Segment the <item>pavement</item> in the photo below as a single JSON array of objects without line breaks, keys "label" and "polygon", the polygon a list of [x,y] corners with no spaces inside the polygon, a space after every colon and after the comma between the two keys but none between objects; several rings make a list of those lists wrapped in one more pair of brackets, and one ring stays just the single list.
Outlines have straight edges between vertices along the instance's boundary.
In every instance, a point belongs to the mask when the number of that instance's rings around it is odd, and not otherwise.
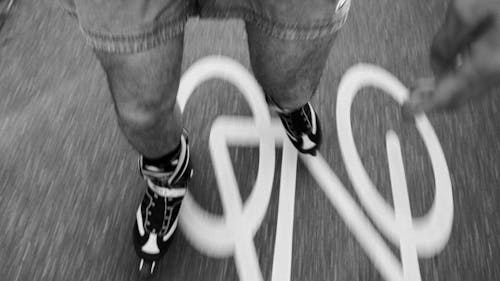
[{"label": "pavement", "polygon": [[[201,84],[186,105],[185,120],[190,136],[195,172],[190,188],[191,196],[205,210],[222,217],[229,226],[241,225],[242,229],[224,234],[232,246],[216,254],[217,246],[196,244],[187,224],[179,231],[154,280],[271,280],[275,281],[372,280],[458,280],[500,280],[500,223],[497,218],[500,213],[500,131],[499,114],[500,96],[495,91],[485,99],[468,104],[453,112],[426,115],[438,141],[431,145],[426,143],[414,122],[402,120],[399,103],[372,84],[360,91],[344,119],[351,126],[356,150],[373,187],[362,180],[365,176],[352,166],[354,158],[344,157],[346,136],[337,122],[338,85],[359,62],[384,68],[407,87],[419,77],[431,75],[428,60],[428,45],[443,18],[446,4],[442,1],[381,0],[377,1],[359,0],[352,3],[350,16],[329,57],[317,94],[312,100],[323,124],[325,141],[318,158],[296,157],[286,147],[275,151],[276,164],[270,200],[253,237],[245,240],[248,218],[241,215],[231,224],[221,196],[225,183],[218,182],[209,149],[209,137],[213,122],[221,115],[250,115],[250,109],[235,87],[219,79]],[[131,228],[144,185],[136,171],[136,154],[118,130],[111,100],[102,69],[83,40],[76,23],[52,1],[34,1],[18,0],[0,32],[0,243],[0,275],[3,280],[137,280],[137,261],[131,241]],[[189,20],[186,34],[183,72],[199,59],[209,55],[223,55],[234,59],[248,69],[249,62],[243,23],[236,20],[222,22]],[[257,146],[230,146],[229,151],[242,202],[250,200],[258,172],[259,151]],[[401,147],[400,159],[392,153],[386,134],[390,129],[396,133]],[[296,159],[295,183],[280,184],[281,169],[291,168]],[[440,168],[432,167],[441,154],[446,165]],[[385,214],[377,202],[383,202],[389,212]],[[425,138],[431,135],[430,130],[423,130]],[[426,224],[434,226],[423,232]]]}]

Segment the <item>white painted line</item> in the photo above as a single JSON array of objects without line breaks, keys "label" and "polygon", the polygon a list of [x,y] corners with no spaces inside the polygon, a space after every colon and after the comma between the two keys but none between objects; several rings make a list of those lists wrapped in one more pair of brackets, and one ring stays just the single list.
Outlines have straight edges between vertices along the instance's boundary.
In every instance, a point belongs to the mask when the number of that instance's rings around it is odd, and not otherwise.
[{"label": "white painted line", "polygon": [[[223,257],[230,256],[234,250],[234,242],[226,237],[231,237],[230,228],[226,225],[225,218],[211,214],[205,211],[193,200],[192,196],[186,196],[183,203],[181,218],[181,228],[190,242],[200,251],[205,254],[216,257]],[[212,140],[214,142],[211,146],[220,146],[221,148],[211,148],[211,150],[223,149],[227,146],[244,144],[248,146],[259,146],[259,132],[256,128],[253,119],[246,117],[242,118],[231,116],[220,116],[214,122],[212,129],[212,134],[222,136],[218,141]],[[270,198],[271,188],[267,189],[265,183],[274,172],[274,167],[266,166],[262,170],[272,174],[262,175],[256,179],[254,187],[243,208],[243,216],[250,227],[252,234],[256,232],[261,224],[268,206],[268,198]],[[285,140],[287,140],[279,120],[272,120],[272,127],[268,133],[279,145]],[[222,169],[217,160],[212,159],[214,169]],[[218,184],[219,189],[226,188],[221,186],[228,186],[223,182]]]},{"label": "white painted line", "polygon": [[391,183],[396,219],[400,240],[400,252],[403,268],[404,281],[421,281],[421,278],[419,266],[412,222],[413,218],[411,212],[410,204],[404,166],[399,139],[394,131],[391,130],[387,132],[386,141],[388,161]]},{"label": "white painted line", "polygon": [[247,69],[237,62],[230,58],[222,56],[209,56],[199,60],[188,68],[181,78],[178,93],[178,101],[181,111],[183,111],[190,96],[199,85],[206,81],[213,79],[221,79],[231,83],[239,89],[245,98],[249,105],[257,125],[267,127],[270,121],[270,114],[261,88],[255,78],[251,75]]},{"label": "white painted line", "polygon": [[310,173],[317,182],[329,200],[339,213],[348,227],[376,266],[384,278],[389,281],[403,281],[403,276],[400,263],[391,252],[380,235],[374,228],[369,221],[364,215],[360,207],[358,207],[355,201],[347,191],[341,182],[323,158],[319,154],[315,157],[300,155]]},{"label": "white painted line", "polygon": [[257,281],[262,280],[256,252],[253,242],[253,235],[247,222],[243,216],[243,210],[242,201],[229,153],[222,134],[211,134],[210,143],[210,151],[216,177],[218,183],[222,206],[224,211],[224,216],[227,226],[229,227],[231,236],[222,238],[234,241],[235,249],[235,261],[241,281]]},{"label": "white painted line", "polygon": [[246,147],[259,146],[261,138],[260,135],[264,134],[271,138],[273,138],[276,146],[281,146],[287,139],[285,132],[280,120],[277,118],[272,119],[270,127],[264,128],[257,128],[253,119],[248,117],[240,116],[224,116],[218,116],[214,123],[212,130],[216,126],[223,127],[224,132],[226,139],[227,146],[242,146]]},{"label": "white painted line", "polygon": [[[260,134],[260,130],[256,130],[255,125],[248,127],[248,131],[252,131],[260,137],[259,146],[260,150],[259,159],[259,165],[256,179],[253,188],[246,201],[242,210],[244,219],[250,227],[252,234],[255,234],[262,222],[266,214],[270,199],[272,190],[272,186],[275,170],[274,164],[275,152],[274,145],[270,146],[273,142],[272,135],[267,138],[262,138]],[[234,131],[227,125],[236,124],[228,118],[218,118],[213,124],[209,142],[212,158],[212,162],[214,166],[214,170],[220,170],[221,178],[217,178],[220,193],[223,189],[230,188],[227,184],[224,176],[228,171],[230,163],[226,166],[222,167],[218,164],[218,148],[215,146],[220,144],[221,150],[223,146],[227,152],[227,135]],[[231,171],[234,177],[234,172],[231,165]],[[239,191],[239,187],[235,186]]]},{"label": "white painted line", "polygon": [[[275,144],[283,145],[283,150],[277,228],[271,281],[290,281],[291,277],[294,207],[297,163],[298,155],[286,136],[279,120],[271,120],[260,88],[249,72],[231,59],[210,57],[195,64],[184,75],[179,88],[179,103],[182,110],[196,86],[209,79],[220,78],[229,81],[238,87],[251,107],[253,118],[223,116],[216,119],[212,127],[209,144],[212,161],[224,212],[224,216],[216,216],[205,211],[187,194],[181,212],[181,228],[192,245],[205,254],[215,257],[234,256],[239,278],[243,281],[263,281],[253,237],[262,223],[268,208],[275,169]],[[367,86],[375,86],[385,91],[401,105],[408,96],[408,90],[393,76],[385,70],[369,65],[358,65],[349,70],[340,82],[337,105],[337,125],[340,147],[347,171],[360,200],[375,223],[394,245],[401,249],[401,263],[396,257],[321,155],[315,157],[304,155],[300,156],[309,171],[344,220],[351,231],[374,264],[387,281],[421,281],[418,256],[433,256],[445,246],[450,236],[453,217],[453,201],[450,177],[442,149],[430,123],[424,115],[416,116],[417,128],[425,144],[430,157],[434,174],[436,190],[433,204],[430,210],[424,217],[414,219],[412,216],[399,140],[393,131],[387,133],[387,152],[395,210],[387,204],[370,179],[361,161],[353,138],[350,118],[352,101],[360,89]],[[255,184],[246,202],[242,201],[229,153],[228,146],[259,146],[259,166]]]},{"label": "white painted line", "polygon": [[[380,194],[365,170],[355,145],[350,119],[352,103],[356,94],[364,87],[373,86],[381,89],[401,104],[408,98],[408,90],[392,75],[384,69],[371,65],[359,64],[348,70],[342,79],[339,86],[337,106],[337,127],[340,147],[349,177],[361,202],[375,222],[393,244],[398,245],[400,241],[394,211]],[[419,255],[430,257],[442,250],[450,237],[453,218],[453,200],[451,182],[447,165],[442,149],[432,126],[425,115],[418,115],[416,119],[417,128],[423,140],[428,152],[434,173],[435,185],[435,196],[433,204],[428,213],[422,218],[415,218],[413,222],[415,233],[414,238]]]},{"label": "white painted line", "polygon": [[296,181],[297,162],[298,158],[298,152],[288,140],[284,141],[281,171],[277,226],[273,261],[272,276],[271,280],[275,281],[286,280],[291,280],[292,249],[293,239],[294,207],[295,203]]},{"label": "white painted line", "polygon": [[230,230],[226,224],[224,217],[217,216],[209,213],[202,209],[194,200],[192,196],[186,196],[184,199],[181,211],[180,220],[180,226],[184,234],[190,243],[199,251],[206,255],[218,258],[222,258],[230,256],[234,253],[234,240],[226,239],[232,235]]},{"label": "white painted line", "polygon": [[419,256],[424,257],[431,257],[442,250],[446,245],[450,237],[452,229],[454,208],[451,179],[445,157],[439,141],[428,119],[424,115],[416,116],[416,125],[421,135],[431,161],[432,169],[434,174],[435,190],[433,203],[428,213],[423,217],[414,219],[415,239]]},{"label": "white painted line", "polygon": [[[395,222],[395,217],[394,212],[391,206],[387,204],[372,182],[362,163],[355,144],[352,131],[351,118],[351,108],[355,95],[364,87],[375,85],[388,93],[401,93],[405,92],[405,88],[398,83],[392,76],[386,75],[376,68],[366,65],[358,65],[349,69],[343,77],[339,85],[337,100],[337,126],[339,142],[344,162],[346,166],[349,177],[362,204],[367,209],[374,221],[395,246],[399,243],[399,239]],[[382,82],[378,81],[381,78]]]},{"label": "white painted line", "polygon": [[[208,252],[213,249],[219,257],[223,254],[234,254],[236,266],[241,281],[258,281],[263,280],[253,239],[254,234],[258,229],[266,213],[270,198],[274,174],[275,160],[275,145],[273,136],[264,133],[269,131],[271,125],[269,112],[261,89],[254,77],[242,66],[230,58],[215,56],[201,59],[190,67],[181,78],[178,95],[178,102],[182,112],[190,96],[199,84],[210,79],[218,78],[228,81],[237,87],[241,92],[250,106],[254,121],[251,126],[257,134],[259,147],[259,166],[255,185],[245,205],[242,201],[229,154],[226,134],[230,132],[223,125],[223,118],[213,124],[209,141],[209,146],[224,213],[223,219],[213,219],[209,222],[218,222],[222,220],[224,224],[218,224],[219,229],[210,226],[199,218],[214,216],[206,212],[199,207],[188,192],[181,213],[181,227],[186,232],[186,236],[195,245],[201,246],[202,250]],[[208,239],[200,236],[206,236],[210,231],[226,235]],[[214,248],[210,245],[204,244],[210,239],[216,241],[215,245],[221,249]],[[198,216],[193,225],[190,220]],[[196,229],[192,226],[196,224]]]}]

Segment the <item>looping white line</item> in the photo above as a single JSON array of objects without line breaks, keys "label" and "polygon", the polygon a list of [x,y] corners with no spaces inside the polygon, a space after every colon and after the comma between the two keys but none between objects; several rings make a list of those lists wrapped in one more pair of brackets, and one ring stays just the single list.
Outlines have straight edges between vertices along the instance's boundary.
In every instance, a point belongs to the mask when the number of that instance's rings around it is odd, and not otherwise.
[{"label": "looping white line", "polygon": [[[385,202],[365,170],[355,145],[350,120],[352,103],[356,94],[364,87],[373,86],[381,89],[401,104],[408,98],[408,90],[393,76],[384,69],[372,65],[360,64],[349,69],[344,76],[339,86],[337,108],[337,124],[340,147],[349,177],[361,201],[382,231],[393,244],[398,245],[399,239],[394,212],[391,206]],[[438,139],[430,123],[425,115],[418,115],[416,119],[416,125],[427,149],[434,173],[435,185],[435,196],[433,204],[428,213],[423,218],[417,218],[412,222],[415,233],[414,237],[418,253],[423,256],[430,256],[438,252],[444,247],[450,236],[453,218],[453,202],[451,181],[446,161]]]},{"label": "looping white line", "polygon": [[[218,78],[229,82],[236,86],[241,92],[250,106],[254,121],[249,129],[257,134],[259,146],[259,165],[255,185],[244,206],[241,197],[228,150],[227,135],[230,133],[224,123],[226,119],[220,117],[213,124],[209,141],[210,152],[224,211],[224,217],[219,219],[208,213],[198,206],[189,193],[186,195],[187,199],[181,211],[181,224],[188,239],[206,253],[215,253],[221,256],[234,254],[240,279],[247,281],[255,281],[262,280],[253,238],[261,223],[266,213],[271,195],[275,163],[275,145],[273,136],[266,134],[271,126],[270,115],[261,89],[254,77],[242,66],[231,59],[217,56],[204,58],[192,65],[183,76],[179,84],[178,100],[180,108],[184,110],[188,99],[198,85],[210,79]],[[210,222],[217,222],[216,226],[208,224]],[[202,218],[212,218],[205,222]]]},{"label": "looping white line", "polygon": [[[223,79],[237,86],[248,102],[254,118],[219,116],[212,126],[209,143],[211,156],[224,211],[224,216],[216,216],[203,210],[188,193],[181,211],[180,222],[186,237],[200,251],[208,255],[218,257],[234,256],[240,281],[263,281],[253,238],[264,218],[268,208],[275,169],[275,144],[283,144],[283,163],[281,172],[278,217],[272,275],[272,281],[289,281],[291,272],[296,169],[297,165],[297,153],[289,142],[279,121],[270,119],[262,91],[253,77],[240,65],[229,58],[219,57],[208,57],[192,65],[181,79],[178,98],[182,110],[196,87],[207,80],[215,78]],[[421,281],[418,256],[426,257],[434,255],[445,246],[450,236],[453,218],[453,202],[451,182],[446,161],[438,139],[430,123],[424,115],[416,116],[416,125],[430,157],[435,179],[435,197],[432,207],[424,217],[412,218],[399,138],[392,130],[387,133],[387,153],[394,204],[394,210],[385,201],[369,177],[362,163],[355,145],[350,118],[352,103],[357,92],[364,87],[374,86],[383,90],[401,104],[408,98],[408,91],[397,79],[385,70],[371,65],[361,64],[351,68],[342,79],[339,86],[337,105],[337,127],[340,147],[349,177],[362,204],[375,223],[394,245],[401,249],[401,263],[394,255],[339,179],[321,156],[299,155],[306,167],[385,279],[389,281]],[[259,146],[259,167],[255,184],[247,201],[242,202],[228,150],[228,145],[245,146]]]}]

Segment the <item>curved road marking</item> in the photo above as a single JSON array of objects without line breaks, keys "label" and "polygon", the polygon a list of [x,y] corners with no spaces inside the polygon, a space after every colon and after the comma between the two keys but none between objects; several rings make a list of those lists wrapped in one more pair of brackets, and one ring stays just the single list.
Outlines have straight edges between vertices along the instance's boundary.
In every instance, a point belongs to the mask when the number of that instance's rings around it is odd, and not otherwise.
[{"label": "curved road marking", "polygon": [[[350,120],[352,103],[357,92],[365,87],[372,86],[379,88],[388,94],[401,104],[408,98],[408,91],[393,75],[381,68],[372,65],[360,64],[350,68],[343,77],[339,85],[337,107],[337,123],[339,142],[343,158],[351,181],[361,201],[382,231],[394,244],[398,245],[400,236],[394,212],[391,206],[386,203],[372,182],[363,166],[354,142]],[[416,119],[416,125],[427,149],[434,173],[435,185],[435,196],[433,204],[427,215],[412,222],[415,233],[414,238],[419,254],[423,256],[431,256],[441,250],[448,240],[451,232],[453,217],[453,200],[451,182],[446,160],[438,139],[430,123],[425,115],[418,115]]]},{"label": "curved road marking", "polygon": [[[196,62],[183,76],[179,88],[179,103],[182,111],[195,88],[206,80],[217,78],[229,81],[239,88],[250,105],[254,117],[221,116],[215,120],[211,130],[209,146],[224,211],[223,217],[213,215],[203,210],[188,193],[180,216],[181,228],[192,245],[200,251],[212,257],[234,256],[240,281],[259,281],[263,280],[253,240],[255,233],[261,225],[269,204],[275,165],[275,144],[284,145],[283,152],[276,237],[271,281],[289,281],[291,270],[296,171],[298,154],[288,140],[279,120],[271,120],[260,88],[255,80],[245,68],[230,59],[222,57],[209,57]],[[450,236],[453,217],[453,200],[448,168],[440,145],[430,123],[424,115],[417,116],[416,123],[430,156],[435,178],[435,199],[429,213],[422,218],[413,219],[411,212],[399,140],[394,131],[389,131],[386,136],[388,161],[395,209],[391,208],[380,195],[367,175],[355,146],[350,119],[350,109],[355,95],[362,87],[375,86],[382,89],[401,104],[408,97],[408,91],[397,79],[383,69],[369,65],[356,65],[347,72],[340,83],[337,106],[337,126],[342,155],[350,178],[358,196],[370,215],[392,243],[401,248],[401,263],[395,256],[377,231],[321,155],[315,156],[299,155],[307,168],[385,279],[391,281],[421,281],[418,256],[429,257],[439,252],[446,244]],[[247,202],[242,202],[228,151],[230,145],[245,146],[259,146],[259,165],[256,182]]]},{"label": "curved road marking", "polygon": [[253,135],[259,140],[259,165],[256,182],[244,207],[241,197],[229,154],[227,143],[227,134],[232,133],[220,125],[221,119],[216,120],[212,128],[209,141],[209,145],[224,212],[224,218],[218,218],[204,211],[197,205],[192,197],[188,193],[182,209],[181,224],[187,237],[200,250],[208,254],[214,254],[218,256],[227,256],[234,253],[237,269],[241,279],[249,281],[257,281],[262,279],[256,251],[253,238],[265,215],[270,199],[274,173],[275,159],[274,138],[267,133],[270,124],[270,115],[261,89],[254,77],[240,64],[228,58],[220,57],[206,57],[193,64],[182,77],[179,87],[178,100],[180,108],[184,110],[187,101],[197,86],[210,79],[216,78],[225,80],[236,86],[243,94],[249,104],[253,114],[254,120],[248,130],[257,134]]}]

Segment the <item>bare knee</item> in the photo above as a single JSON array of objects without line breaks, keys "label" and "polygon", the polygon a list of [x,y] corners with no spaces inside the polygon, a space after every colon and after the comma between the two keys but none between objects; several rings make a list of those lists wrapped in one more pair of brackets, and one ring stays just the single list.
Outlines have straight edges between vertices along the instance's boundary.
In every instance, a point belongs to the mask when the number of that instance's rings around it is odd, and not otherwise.
[{"label": "bare knee", "polygon": [[155,129],[159,126],[172,115],[175,109],[175,105],[158,103],[152,103],[148,101],[140,100],[131,101],[115,104],[118,121],[122,128],[125,127],[129,130],[140,131],[146,132]]},{"label": "bare knee", "polygon": [[281,108],[291,109],[299,107],[308,102],[316,90],[318,85],[332,45],[336,35],[334,34],[313,40],[285,40],[274,38],[262,33],[256,28],[251,25],[247,25],[250,57],[253,70],[257,79],[268,96],[270,96]]},{"label": "bare knee", "polygon": [[143,52],[131,54],[115,54],[96,52],[97,57],[103,67],[114,102],[119,123],[129,129],[142,131],[152,129],[165,120],[175,110],[177,93],[180,77],[180,72],[182,57],[182,40],[178,39],[171,42],[167,45]]}]

